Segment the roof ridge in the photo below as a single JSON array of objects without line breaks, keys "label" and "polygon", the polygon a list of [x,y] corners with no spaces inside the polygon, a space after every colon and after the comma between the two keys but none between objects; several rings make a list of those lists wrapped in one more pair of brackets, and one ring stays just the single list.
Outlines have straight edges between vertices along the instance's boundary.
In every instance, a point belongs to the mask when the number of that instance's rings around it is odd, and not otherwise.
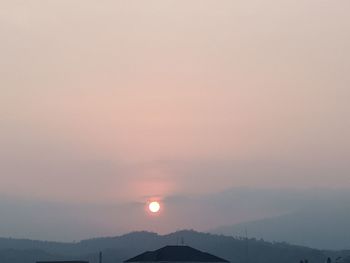
[{"label": "roof ridge", "polygon": [[126,262],[161,262],[159,261],[166,262],[212,262],[229,262],[226,260],[211,254],[207,252],[204,252],[194,248],[187,245],[168,245],[153,251],[145,252],[135,257],[125,261]]}]

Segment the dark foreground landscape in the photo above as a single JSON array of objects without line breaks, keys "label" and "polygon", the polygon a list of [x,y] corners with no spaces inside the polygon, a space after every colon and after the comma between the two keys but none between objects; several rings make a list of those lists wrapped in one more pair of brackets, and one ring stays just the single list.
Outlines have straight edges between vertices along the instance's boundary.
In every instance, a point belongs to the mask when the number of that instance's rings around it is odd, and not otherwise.
[{"label": "dark foreground landscape", "polygon": [[33,263],[37,261],[54,260],[73,260],[75,259],[86,260],[92,263],[98,262],[98,255],[99,251],[103,251],[103,263],[112,263],[122,262],[131,257],[148,250],[154,250],[167,245],[177,245],[183,241],[185,244],[219,256],[228,260],[233,263],[279,263],[283,262],[288,263],[298,263],[302,260],[307,259],[309,263],[320,262],[324,263],[329,256],[334,263],[338,257],[338,262],[350,262],[350,251],[331,251],[314,249],[282,243],[273,243],[262,240],[239,238],[195,232],[196,231],[181,231],[165,235],[159,235],[154,233],[144,232],[136,232],[116,237],[98,238],[86,240],[76,243],[66,243],[13,239],[4,238],[0,239],[0,263]]}]

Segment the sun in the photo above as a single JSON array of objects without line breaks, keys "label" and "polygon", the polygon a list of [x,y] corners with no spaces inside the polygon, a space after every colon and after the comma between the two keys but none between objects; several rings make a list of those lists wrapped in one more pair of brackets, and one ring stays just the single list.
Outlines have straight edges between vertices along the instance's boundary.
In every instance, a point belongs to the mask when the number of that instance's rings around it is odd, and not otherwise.
[{"label": "sun", "polygon": [[159,212],[161,207],[159,202],[155,201],[151,201],[153,202],[150,202],[148,207],[150,212],[154,213],[158,213]]}]

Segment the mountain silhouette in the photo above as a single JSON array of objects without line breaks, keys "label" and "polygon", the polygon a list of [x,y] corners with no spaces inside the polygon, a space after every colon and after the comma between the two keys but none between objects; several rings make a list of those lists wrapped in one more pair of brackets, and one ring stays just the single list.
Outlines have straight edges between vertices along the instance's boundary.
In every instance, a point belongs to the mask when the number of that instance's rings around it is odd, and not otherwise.
[{"label": "mountain silhouette", "polygon": [[181,243],[226,259],[233,263],[251,262],[258,263],[278,263],[282,262],[291,263],[296,263],[303,259],[308,259],[310,263],[317,262],[324,262],[328,256],[343,256],[344,252],[337,252],[323,251],[300,246],[290,245],[286,243],[274,243],[261,240],[253,239],[236,238],[227,236],[196,232],[191,230],[186,230],[164,235],[159,235],[155,233],[145,232],[135,232],[120,236],[112,237],[95,238],[81,241],[76,243],[68,243],[0,238],[0,263],[34,263],[35,261],[56,260],[87,260],[91,263],[98,262],[98,252],[102,250],[103,254],[104,263],[115,263],[123,261],[146,251],[152,251],[168,245],[177,245]]},{"label": "mountain silhouette", "polygon": [[289,243],[321,249],[332,249],[337,250],[350,248],[350,204],[333,204],[329,206],[317,206],[281,216],[275,217],[227,226],[221,227],[211,231],[213,233],[237,236],[244,236],[247,228],[249,235],[258,238],[262,238],[269,241],[285,241]]}]

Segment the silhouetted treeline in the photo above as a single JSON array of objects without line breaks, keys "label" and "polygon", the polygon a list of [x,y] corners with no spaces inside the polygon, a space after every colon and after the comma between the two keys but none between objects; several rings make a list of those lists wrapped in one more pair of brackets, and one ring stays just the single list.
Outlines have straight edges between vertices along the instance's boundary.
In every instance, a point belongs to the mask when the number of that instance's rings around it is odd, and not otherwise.
[{"label": "silhouetted treeline", "polygon": [[201,233],[193,231],[182,231],[166,235],[158,235],[154,233],[144,232],[136,232],[117,237],[97,238],[83,241],[76,243],[64,243],[0,238],[0,263],[34,263],[35,261],[80,259],[89,261],[92,263],[98,262],[98,252],[103,251],[104,263],[118,263],[147,250],[154,250],[166,245],[174,245],[179,244],[180,240],[184,240],[185,244],[216,255],[235,263],[298,263],[302,259],[307,259],[309,263],[324,263],[330,255],[333,257],[342,255],[345,261],[347,252],[329,252],[298,246],[291,245],[286,243],[273,243],[262,240],[239,238]]}]

